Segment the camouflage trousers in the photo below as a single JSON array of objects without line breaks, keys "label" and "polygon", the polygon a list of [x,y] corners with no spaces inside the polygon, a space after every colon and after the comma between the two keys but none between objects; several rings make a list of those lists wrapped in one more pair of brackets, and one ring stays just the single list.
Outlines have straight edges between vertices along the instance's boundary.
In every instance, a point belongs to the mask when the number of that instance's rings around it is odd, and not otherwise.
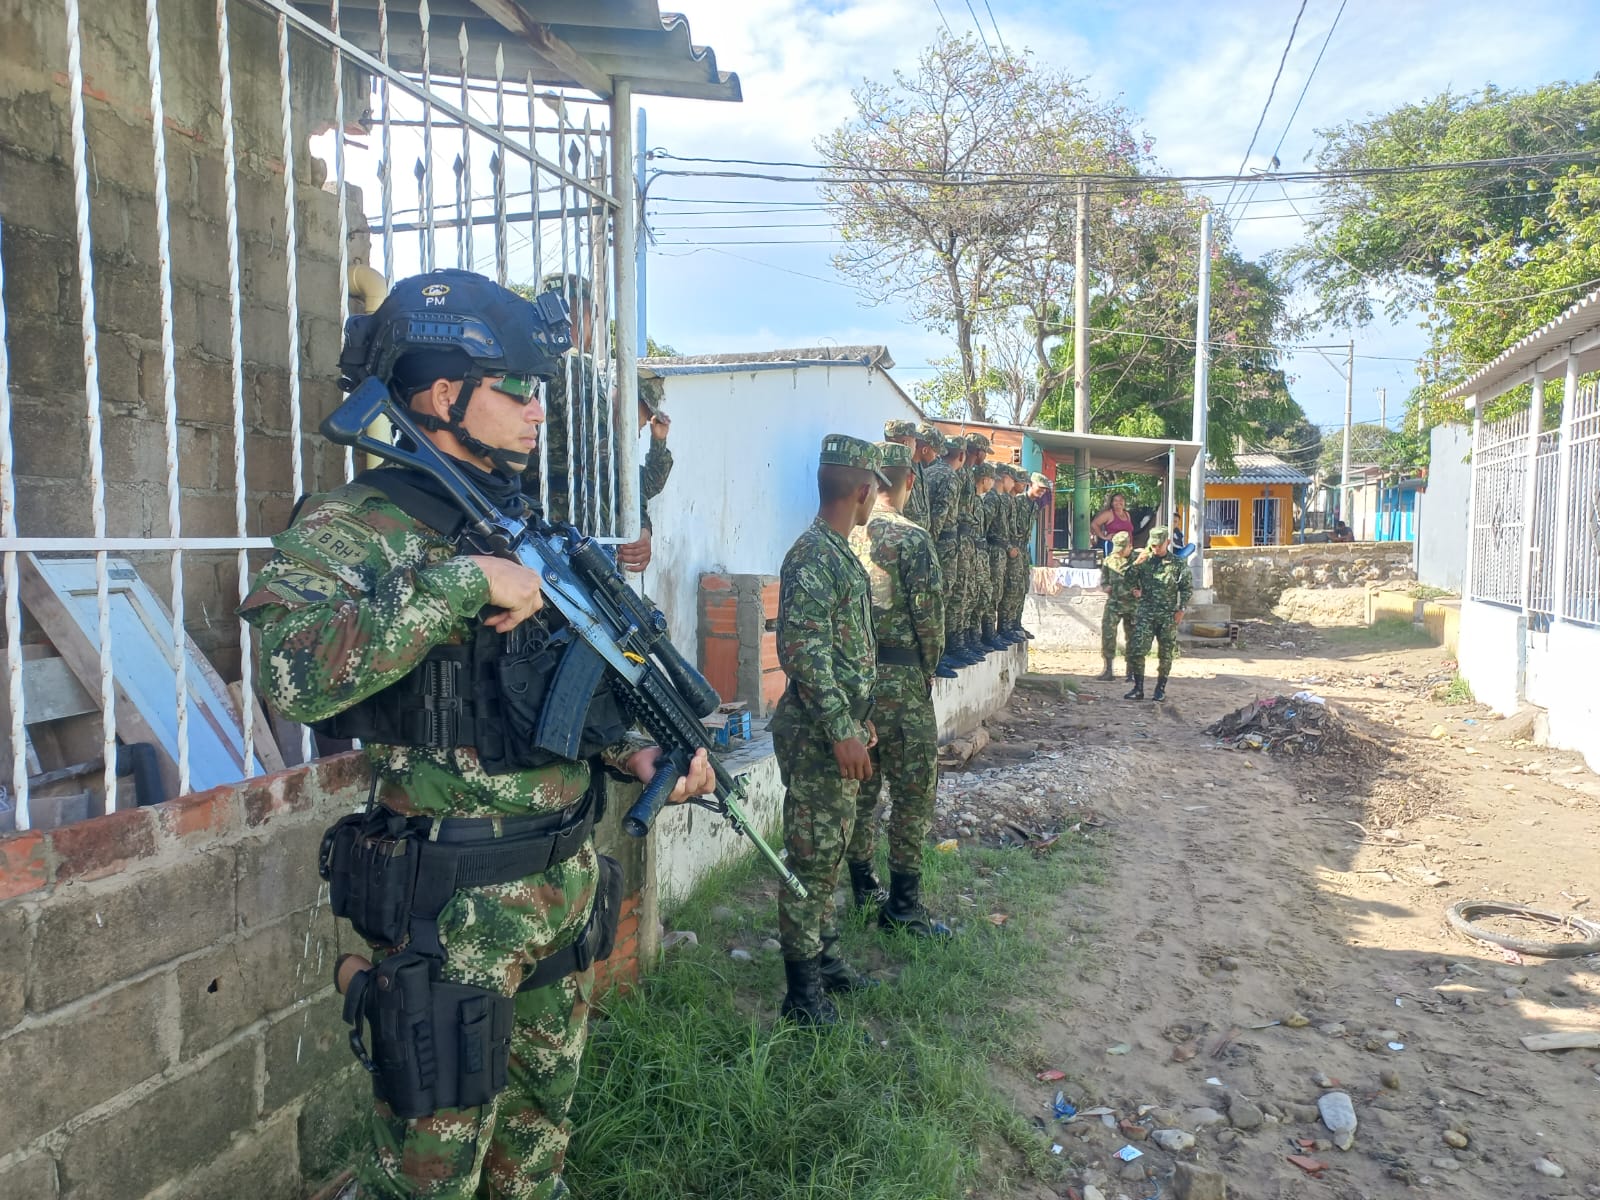
[{"label": "camouflage trousers", "polygon": [[888,857],[891,871],[920,875],[923,847],[934,817],[937,781],[937,723],[925,676],[919,666],[879,664],[873,715],[879,743],[872,751],[874,776],[860,785],[854,831],[845,857],[852,862],[870,861],[875,853],[878,827],[877,810],[886,786],[892,805],[888,822]]},{"label": "camouflage trousers", "polygon": [[1028,555],[1026,551],[1019,548],[1016,556],[1006,556],[1000,611],[1002,623],[1008,626],[1018,625],[1021,621],[1030,580]]},{"label": "camouflage trousers", "polygon": [[808,729],[772,729],[777,761],[784,786],[783,829],[788,865],[810,893],[806,899],[798,899],[786,888],[780,890],[778,902],[779,938],[785,960],[797,961],[820,956],[825,940],[838,938],[834,892],[855,824],[859,782],[842,778],[829,741]]},{"label": "camouflage trousers", "polygon": [[447,951],[441,977],[516,997],[507,1088],[484,1106],[439,1109],[427,1118],[397,1119],[383,1102],[376,1102],[372,1122],[374,1153],[357,1168],[362,1196],[440,1200],[552,1200],[569,1194],[560,1176],[570,1135],[567,1117],[578,1076],[594,982],[592,967],[550,986],[518,994],[516,989],[529,965],[570,943],[587,921],[597,889],[598,859],[592,843],[577,855],[539,874],[515,882],[458,890],[441,913],[438,931]]},{"label": "camouflage trousers", "polygon": [[1106,602],[1101,625],[1101,647],[1103,657],[1108,661],[1114,658],[1116,653],[1118,626],[1122,627],[1125,655],[1129,659],[1133,658],[1136,634],[1136,604],[1121,604],[1108,597]]},{"label": "camouflage trousers", "polygon": [[947,637],[954,634],[962,628],[958,621],[962,590],[960,544],[955,535],[940,539],[935,545],[941,569]]},{"label": "camouflage trousers", "polygon": [[981,617],[988,591],[988,560],[985,547],[981,547],[975,536],[963,539],[961,551],[965,584],[962,602],[961,621],[955,628],[969,632],[981,629]]},{"label": "camouflage trousers", "polygon": [[990,583],[989,602],[984,614],[986,628],[992,624],[996,629],[1005,621],[1002,613],[1004,593],[1005,574],[1007,562],[1006,547],[1002,545],[992,545],[987,548],[989,563],[989,577]]},{"label": "camouflage trousers", "polygon": [[1127,654],[1129,666],[1137,670],[1142,670],[1153,640],[1159,643],[1159,674],[1167,675],[1178,653],[1178,632],[1175,612],[1158,612],[1141,604],[1135,617],[1133,635]]}]

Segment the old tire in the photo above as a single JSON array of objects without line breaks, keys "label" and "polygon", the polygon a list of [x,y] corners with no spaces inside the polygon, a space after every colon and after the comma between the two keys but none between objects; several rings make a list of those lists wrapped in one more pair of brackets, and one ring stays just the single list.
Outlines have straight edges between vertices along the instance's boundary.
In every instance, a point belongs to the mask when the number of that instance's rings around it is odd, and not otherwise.
[{"label": "old tire", "polygon": [[[1600,954],[1600,923],[1571,915],[1565,916],[1517,904],[1495,901],[1478,900],[1461,902],[1450,907],[1446,914],[1451,926],[1467,937],[1530,956],[1550,958],[1569,958]],[[1517,917],[1546,924],[1556,928],[1573,930],[1584,935],[1584,940],[1550,942],[1499,934],[1479,927],[1473,923],[1474,917],[1497,915]]]}]

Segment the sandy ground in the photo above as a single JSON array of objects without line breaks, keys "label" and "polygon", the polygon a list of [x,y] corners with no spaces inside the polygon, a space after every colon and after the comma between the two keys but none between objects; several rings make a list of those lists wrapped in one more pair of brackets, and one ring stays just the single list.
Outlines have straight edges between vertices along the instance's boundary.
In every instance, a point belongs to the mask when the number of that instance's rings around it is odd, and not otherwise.
[{"label": "sandy ground", "polygon": [[[1082,793],[1108,824],[1111,878],[1063,911],[1062,936],[1088,952],[1060,981],[1061,1009],[1045,1016],[1042,1055],[1067,1078],[1042,1084],[1024,1063],[1009,1084],[1045,1139],[1075,1163],[1057,1194],[1170,1198],[1179,1160],[1222,1172],[1234,1198],[1369,1197],[1415,1194],[1474,1198],[1600,1197],[1600,1050],[1531,1053],[1517,1039],[1551,1031],[1600,1031],[1600,958],[1518,960],[1452,932],[1443,911],[1462,898],[1498,898],[1596,917],[1600,911],[1600,784],[1576,756],[1529,745],[1526,722],[1498,720],[1477,705],[1435,703],[1431,692],[1454,668],[1440,648],[1386,648],[1376,639],[1301,626],[1250,626],[1247,650],[1191,650],[1180,660],[1165,704],[1123,702],[1125,685],[1087,682],[1100,665],[1086,655],[1034,653],[1031,671],[1083,679],[1077,697],[1046,687],[1025,687],[989,725],[996,743],[971,766],[1018,768],[1029,750],[1081,755],[1096,773]],[[1255,698],[1305,688],[1324,696],[1369,742],[1354,758],[1297,760],[1217,748],[1202,728]],[[1307,1106],[1332,1089],[1350,1094],[1359,1122],[1352,1149],[1340,1152]],[[1051,1119],[1050,1100],[1059,1087],[1076,1107],[1113,1110],[1062,1124]],[[1149,1139],[1158,1127],[1193,1133],[1197,1144],[1174,1155]],[[1294,1154],[1327,1166],[1313,1176],[1288,1160]],[[1112,1155],[1129,1144],[1145,1153],[1128,1166]]]}]

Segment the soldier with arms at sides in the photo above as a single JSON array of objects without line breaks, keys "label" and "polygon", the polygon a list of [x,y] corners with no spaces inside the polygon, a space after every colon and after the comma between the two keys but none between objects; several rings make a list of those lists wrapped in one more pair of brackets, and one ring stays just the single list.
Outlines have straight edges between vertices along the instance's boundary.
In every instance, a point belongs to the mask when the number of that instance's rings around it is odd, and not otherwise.
[{"label": "soldier with arms at sides", "polygon": [[957,663],[952,622],[956,604],[956,593],[959,577],[957,524],[958,511],[957,480],[953,463],[959,463],[963,452],[932,424],[925,423],[919,427],[919,438],[928,448],[929,459],[924,474],[929,500],[929,533],[933,537],[942,572],[946,627],[946,640],[938,671],[940,677],[954,677]]},{"label": "soldier with arms at sides", "polygon": [[1097,681],[1111,681],[1115,679],[1114,668],[1118,627],[1122,627],[1128,683],[1134,682],[1133,661],[1135,642],[1135,621],[1138,605],[1132,568],[1133,560],[1130,532],[1121,529],[1110,537],[1112,550],[1101,562],[1101,591],[1107,596],[1101,624],[1101,640],[1104,669]]},{"label": "soldier with arms at sides", "polygon": [[[849,544],[868,574],[877,646],[877,681],[872,698],[878,744],[872,751],[874,774],[860,786],[855,828],[847,853],[854,905],[861,907],[880,902],[879,926],[923,937],[950,934],[950,927],[930,917],[919,898],[922,852],[933,819],[937,782],[937,727],[931,691],[944,640],[942,576],[931,536],[902,513],[910,485],[910,459],[904,446],[882,443],[885,482],[878,485],[876,507],[866,525],[852,532]],[[886,784],[892,805],[888,826],[890,889],[884,898],[873,867],[877,828],[876,810]]]},{"label": "soldier with arms at sides", "polygon": [[1178,629],[1193,591],[1191,571],[1188,564],[1170,553],[1169,528],[1155,525],[1150,532],[1150,540],[1130,570],[1137,600],[1133,642],[1129,645],[1128,657],[1134,684],[1124,699],[1144,699],[1145,661],[1153,640],[1159,643],[1159,674],[1152,700],[1164,700],[1168,678],[1178,650]]},{"label": "soldier with arms at sides", "polygon": [[[581,760],[532,751],[525,704],[512,705],[482,674],[546,684],[565,644],[543,610],[539,573],[509,559],[459,551],[460,517],[443,489],[420,471],[389,465],[305,502],[240,607],[258,634],[258,678],[277,709],[336,738],[362,738],[373,773],[372,804],[328,831],[322,863],[335,906],[373,946],[372,959],[343,955],[334,969],[349,1019],[367,1038],[376,1102],[355,1196],[466,1199],[481,1195],[547,1200],[567,1194],[561,1174],[594,977],[591,958],[607,953],[621,901],[620,867],[594,850],[598,766],[652,779],[659,751],[629,729],[609,690],[597,690],[585,715]],[[511,516],[527,514],[520,481],[541,432],[538,380],[558,370],[567,335],[565,307],[553,297],[536,305],[479,275],[451,269],[399,281],[375,314],[351,319],[341,364],[347,389],[375,377],[476,487]],[[711,790],[715,781],[702,751],[671,796],[676,801]],[[412,873],[384,868],[402,853],[417,864]]]},{"label": "soldier with arms at sides", "polygon": [[877,655],[867,574],[848,544],[852,531],[868,520],[881,481],[880,454],[875,444],[839,433],[823,438],[817,476],[820,510],[788,552],[781,570],[776,652],[789,682],[769,725],[784,787],[783,826],[788,866],[811,893],[805,900],[783,891],[778,900],[779,930],[787,983],[781,1017],[807,1026],[836,1024],[838,1012],[827,995],[872,986],[834,953],[838,935],[833,892],[854,830],[860,785],[873,775],[870,751],[877,739],[870,714]]},{"label": "soldier with arms at sides", "polygon": [[909,457],[911,476],[911,487],[904,505],[904,516],[926,530],[929,526],[929,503],[920,452],[925,444],[918,438],[916,425],[912,421],[900,419],[891,419],[884,422],[884,438],[886,442],[898,444],[905,448]]}]

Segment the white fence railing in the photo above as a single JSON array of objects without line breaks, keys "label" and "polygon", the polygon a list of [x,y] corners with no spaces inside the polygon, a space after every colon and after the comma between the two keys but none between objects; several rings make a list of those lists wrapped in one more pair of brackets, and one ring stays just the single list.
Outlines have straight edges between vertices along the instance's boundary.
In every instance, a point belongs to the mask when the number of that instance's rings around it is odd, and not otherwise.
[{"label": "white fence railing", "polygon": [[1472,566],[1469,595],[1474,599],[1514,605],[1521,605],[1523,520],[1527,464],[1526,445],[1529,422],[1527,410],[1483,426],[1474,457],[1470,559]]},{"label": "white fence railing", "polygon": [[1558,582],[1560,601],[1559,616],[1587,624],[1600,625],[1600,384],[1592,383],[1578,391],[1568,425],[1570,432],[1565,451],[1570,460],[1567,467],[1571,481],[1568,491],[1566,521],[1565,578]]},{"label": "white fence railing", "polygon": [[[250,632],[231,613],[296,495],[347,479],[362,465],[321,445],[315,426],[334,401],[332,366],[352,303],[375,308],[387,280],[439,266],[463,266],[535,290],[552,276],[572,305],[580,344],[566,365],[564,481],[595,480],[611,502],[593,507],[590,531],[618,541],[637,535],[632,342],[609,333],[617,309],[615,255],[632,247],[619,219],[632,211],[626,87],[607,105],[507,75],[504,48],[469,46],[465,23],[432,16],[426,0],[377,0],[375,8],[297,5],[280,0],[216,0],[216,28],[182,28],[160,0],[146,0],[142,75],[119,68],[139,53],[116,39],[121,10],[60,0],[66,54],[58,63],[5,60],[8,85],[61,96],[54,137],[71,152],[54,201],[62,227],[49,230],[51,198],[32,197],[0,234],[0,568],[3,578],[9,771],[0,768],[0,825],[30,826],[30,780],[72,770],[92,780],[89,812],[117,807],[119,733],[154,739],[168,796],[259,772],[267,761],[253,718]],[[78,653],[56,646],[98,711],[98,761],[50,764],[34,752],[28,701],[43,642],[24,609],[54,589]],[[82,338],[77,427],[60,425],[60,389],[74,382],[19,365],[56,327]],[[93,572],[75,594],[44,565],[74,554]],[[236,700],[193,640],[203,624],[206,651],[238,668]],[[170,673],[171,687],[151,710],[150,668]],[[131,633],[160,629],[144,661],[131,653]],[[421,46],[421,58],[390,59],[398,35]],[[31,311],[12,298],[44,295],[56,312]],[[199,762],[200,746],[223,745],[222,762]],[[551,464],[541,460],[541,498],[550,503]],[[36,247],[60,247],[59,269],[42,260]],[[31,187],[12,178],[0,169],[0,190]],[[301,730],[298,758],[311,756],[310,732]],[[71,300],[54,294],[70,269]],[[49,498],[58,494],[81,506],[69,512]],[[231,709],[235,730],[217,728]]]}]

